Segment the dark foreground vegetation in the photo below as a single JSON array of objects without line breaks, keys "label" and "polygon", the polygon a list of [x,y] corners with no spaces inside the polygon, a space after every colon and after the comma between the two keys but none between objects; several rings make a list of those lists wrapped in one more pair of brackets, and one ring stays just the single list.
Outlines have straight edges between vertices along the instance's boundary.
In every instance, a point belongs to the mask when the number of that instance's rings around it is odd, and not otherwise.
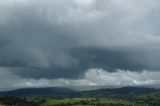
[{"label": "dark foreground vegetation", "polygon": [[69,94],[63,95],[62,97],[62,93],[58,96],[59,95],[46,96],[48,95],[30,96],[1,96],[0,99],[0,106],[2,105],[7,106],[160,106],[160,91],[156,89],[136,88],[121,88],[119,89],[107,89],[91,91],[79,92],[75,93],[75,92],[70,93],[70,97],[68,96]]}]

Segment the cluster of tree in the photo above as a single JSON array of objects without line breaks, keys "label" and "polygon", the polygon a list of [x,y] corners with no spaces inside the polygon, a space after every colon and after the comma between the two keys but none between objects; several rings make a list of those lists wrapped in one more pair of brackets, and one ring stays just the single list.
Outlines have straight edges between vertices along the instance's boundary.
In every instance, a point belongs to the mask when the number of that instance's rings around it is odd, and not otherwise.
[{"label": "cluster of tree", "polygon": [[0,103],[1,103],[7,106],[38,106],[46,101],[45,99],[36,98],[36,99],[29,100],[25,97],[15,97],[11,96],[13,97],[9,96],[2,96],[4,97],[0,97]]},{"label": "cluster of tree", "polygon": [[4,97],[0,97],[0,102],[5,105],[8,106],[29,106],[27,105],[34,106],[30,104],[24,99],[26,98],[12,97],[6,96]]},{"label": "cluster of tree", "polygon": [[128,104],[116,103],[98,103],[94,105],[97,106],[135,106],[132,104]]},{"label": "cluster of tree", "polygon": [[47,105],[50,106],[70,106],[81,105],[86,106],[84,105],[89,106],[87,105],[96,106],[135,106],[131,104],[129,104],[115,103],[103,103],[89,104],[85,103],[87,104],[81,104],[67,103],[59,103],[61,104],[51,105]]}]

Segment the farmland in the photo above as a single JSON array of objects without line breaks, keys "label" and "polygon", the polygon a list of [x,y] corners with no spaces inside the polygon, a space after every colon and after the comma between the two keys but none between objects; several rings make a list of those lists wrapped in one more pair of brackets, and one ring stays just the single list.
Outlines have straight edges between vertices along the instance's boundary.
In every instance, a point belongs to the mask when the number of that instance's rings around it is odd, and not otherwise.
[{"label": "farmland", "polygon": [[[132,88],[128,87],[130,88],[109,89],[105,89],[89,91],[73,92],[67,93],[63,91],[61,94],[59,90],[58,93],[52,93],[52,95],[48,95],[48,93],[44,95],[44,93],[40,95],[41,94],[37,95],[33,94],[34,95],[26,95],[12,96],[2,96],[0,98],[0,104],[7,106],[160,106],[160,93],[159,89],[139,88]],[[40,91],[45,91],[53,88],[45,89],[47,88],[43,89],[41,87]],[[22,90],[19,91],[24,91],[29,93],[27,88],[27,90],[20,89]],[[29,89],[29,91],[33,91],[33,89]],[[9,92],[10,94],[14,94],[13,92]],[[25,93],[23,92],[23,94],[27,94]],[[18,91],[15,92],[18,93]]]}]

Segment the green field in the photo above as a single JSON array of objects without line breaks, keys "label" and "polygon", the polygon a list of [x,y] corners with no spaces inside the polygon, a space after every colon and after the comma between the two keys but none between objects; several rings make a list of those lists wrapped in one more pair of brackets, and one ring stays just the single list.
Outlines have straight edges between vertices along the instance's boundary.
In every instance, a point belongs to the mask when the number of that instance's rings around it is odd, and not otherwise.
[{"label": "green field", "polygon": [[67,98],[63,99],[49,99],[44,103],[40,106],[66,106],[64,105],[68,106],[72,106],[70,105],[77,106],[95,106],[102,105],[117,106],[123,106],[121,105],[126,106],[134,106],[134,103],[124,100],[119,99],[105,98]]},{"label": "green field", "polygon": [[[157,99],[157,101],[154,101],[152,97],[146,97],[149,95],[144,95],[139,97],[138,97],[134,99],[130,100],[123,98],[114,98],[110,97],[104,98],[64,98],[46,97],[40,97],[36,96],[28,97],[0,97],[0,103],[5,105],[6,106],[160,106],[160,102],[159,101],[160,99]],[[154,95],[153,93],[152,95]]]},{"label": "green field", "polygon": [[159,90],[155,90],[153,91],[149,89],[135,89],[129,88],[133,90],[129,91],[129,93],[127,88],[126,90],[125,88],[125,92],[121,92],[124,91],[123,89],[119,89],[114,92],[111,90],[90,91],[84,92],[78,92],[78,95],[70,94],[70,97],[68,97],[68,93],[66,96],[54,96],[56,95],[48,96],[1,96],[0,99],[0,105],[2,104],[5,106],[160,106],[160,92]]},{"label": "green field", "polygon": [[[159,100],[157,101],[153,101],[150,96],[147,99],[146,95],[144,95],[139,97],[138,97],[134,99],[130,100],[123,98],[119,99],[121,98],[110,98],[112,97],[104,98],[54,98],[50,97],[46,99],[45,99],[43,103],[37,104],[37,106],[158,106],[160,105]],[[40,100],[44,99],[43,98],[37,97],[30,97],[27,99],[31,102],[34,102],[39,99]],[[152,100],[149,100],[150,99]]]}]

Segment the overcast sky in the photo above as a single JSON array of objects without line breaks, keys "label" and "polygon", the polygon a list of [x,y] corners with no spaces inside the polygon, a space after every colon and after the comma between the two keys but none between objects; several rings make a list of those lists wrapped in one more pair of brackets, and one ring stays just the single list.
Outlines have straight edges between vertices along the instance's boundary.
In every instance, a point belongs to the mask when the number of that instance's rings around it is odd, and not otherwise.
[{"label": "overcast sky", "polygon": [[154,87],[160,87],[160,29],[160,1],[156,0],[0,0],[0,91],[18,88],[33,87],[37,87],[81,85],[113,85],[118,87],[121,86],[145,86],[154,85]]}]

